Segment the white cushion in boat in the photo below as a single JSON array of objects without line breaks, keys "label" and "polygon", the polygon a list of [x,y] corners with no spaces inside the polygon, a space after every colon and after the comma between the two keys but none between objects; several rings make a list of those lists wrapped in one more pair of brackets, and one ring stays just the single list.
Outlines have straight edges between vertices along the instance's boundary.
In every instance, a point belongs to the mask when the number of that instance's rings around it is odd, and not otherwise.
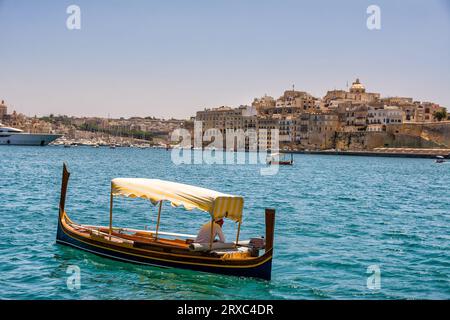
[{"label": "white cushion in boat", "polygon": [[[193,251],[210,251],[210,244],[206,243],[194,243],[196,242],[189,244],[189,249]],[[233,243],[226,243],[214,242],[211,247],[211,251],[221,249],[228,249],[235,248],[235,244]]]},{"label": "white cushion in boat", "polygon": [[244,247],[236,247],[238,248],[232,247],[234,248],[229,248],[213,250],[212,252],[217,253],[215,254],[221,255],[231,253],[248,253],[251,251],[250,248]]}]

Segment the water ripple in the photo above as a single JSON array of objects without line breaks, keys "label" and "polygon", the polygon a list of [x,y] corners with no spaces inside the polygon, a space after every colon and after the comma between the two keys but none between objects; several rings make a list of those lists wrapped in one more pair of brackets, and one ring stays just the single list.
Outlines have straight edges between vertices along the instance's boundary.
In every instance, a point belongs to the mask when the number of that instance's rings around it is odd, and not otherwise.
[{"label": "water ripple", "polygon": [[[260,176],[261,165],[174,166],[170,160],[170,153],[162,150],[63,148],[0,147],[0,181],[2,188],[0,195],[0,299],[450,299],[450,209],[449,166],[440,166],[429,160],[301,155],[296,155],[294,167],[281,167],[276,176]],[[114,261],[55,244],[55,236],[62,160],[68,161],[72,173],[66,208],[74,220],[90,224],[108,224],[109,180],[115,177],[141,177],[158,178],[189,183],[245,196],[245,210],[242,237],[264,234],[264,207],[277,208],[275,251],[272,282],[180,270],[138,266]],[[156,209],[150,207],[146,201],[124,199],[117,202],[116,225],[140,228],[156,224]],[[204,214],[166,207],[161,226],[162,230],[192,233],[209,218]],[[81,268],[81,289],[72,291],[67,288],[67,267],[75,264]],[[381,289],[372,291],[367,288],[367,268],[377,264],[381,270]],[[225,224],[225,233],[232,238],[237,227],[229,222]]]}]

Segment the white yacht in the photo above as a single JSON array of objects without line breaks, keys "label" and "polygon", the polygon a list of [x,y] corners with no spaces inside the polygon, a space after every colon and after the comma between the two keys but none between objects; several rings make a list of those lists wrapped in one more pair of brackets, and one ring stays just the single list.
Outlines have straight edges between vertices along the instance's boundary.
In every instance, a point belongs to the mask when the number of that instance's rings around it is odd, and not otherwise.
[{"label": "white yacht", "polygon": [[26,133],[19,129],[5,126],[0,123],[0,145],[13,145],[36,146],[43,146],[47,145],[51,142],[62,136],[63,135],[57,134],[42,134]]}]

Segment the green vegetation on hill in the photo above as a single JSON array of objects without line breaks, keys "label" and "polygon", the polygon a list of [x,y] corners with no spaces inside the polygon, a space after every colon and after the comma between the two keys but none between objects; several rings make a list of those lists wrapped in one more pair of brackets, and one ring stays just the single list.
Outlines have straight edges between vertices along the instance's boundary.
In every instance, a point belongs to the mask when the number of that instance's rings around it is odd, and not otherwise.
[{"label": "green vegetation on hill", "polygon": [[442,109],[444,110],[434,112],[433,117],[434,115],[434,117],[437,121],[441,121],[447,119],[447,113],[445,109]]},{"label": "green vegetation on hill", "polygon": [[155,134],[152,132],[147,132],[139,130],[132,130],[121,127],[117,127],[103,128],[95,124],[85,123],[76,127],[80,130],[92,132],[100,132],[111,135],[115,136],[128,137],[132,138],[145,140],[152,141]]}]

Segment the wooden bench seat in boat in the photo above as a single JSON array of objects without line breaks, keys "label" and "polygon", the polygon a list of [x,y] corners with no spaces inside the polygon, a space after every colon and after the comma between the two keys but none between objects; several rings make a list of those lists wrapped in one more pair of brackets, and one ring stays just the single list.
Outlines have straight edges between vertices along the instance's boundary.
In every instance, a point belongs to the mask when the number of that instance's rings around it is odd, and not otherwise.
[{"label": "wooden bench seat in boat", "polygon": [[[169,239],[159,238],[156,240],[151,234],[143,232],[137,232],[133,234],[127,234],[114,231],[112,233],[113,236],[125,239],[130,240],[136,243],[149,244],[160,244],[178,247],[179,248],[188,249],[189,247],[185,240],[179,239]],[[103,228],[102,232],[108,233],[109,229]]]}]

